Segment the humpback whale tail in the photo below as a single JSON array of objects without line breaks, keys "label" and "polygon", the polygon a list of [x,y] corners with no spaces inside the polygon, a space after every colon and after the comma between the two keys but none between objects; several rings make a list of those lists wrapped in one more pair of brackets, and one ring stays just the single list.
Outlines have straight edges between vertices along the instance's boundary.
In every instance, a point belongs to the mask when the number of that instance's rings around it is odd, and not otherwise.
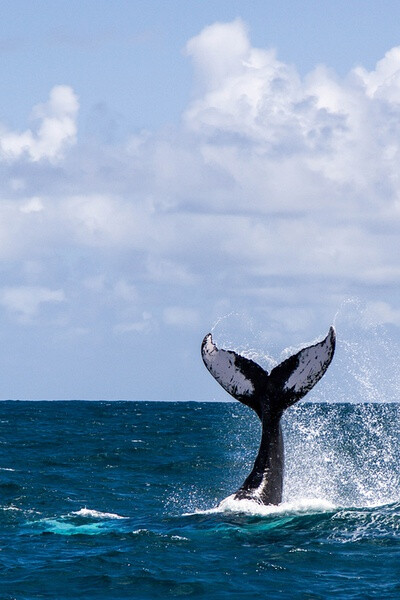
[{"label": "humpback whale tail", "polygon": [[218,349],[214,343],[211,334],[206,335],[202,343],[201,351],[204,364],[220,385],[233,397],[254,410],[262,422],[262,437],[259,451],[252,471],[238,491],[233,496],[237,499],[251,499],[263,504],[277,504],[281,502],[282,495],[284,458],[283,451],[283,440],[280,422],[283,412],[303,397],[322,377],[332,360],[335,348],[335,332],[332,326],[326,338],[315,344],[302,349],[279,364],[269,373],[256,363],[230,350]]}]

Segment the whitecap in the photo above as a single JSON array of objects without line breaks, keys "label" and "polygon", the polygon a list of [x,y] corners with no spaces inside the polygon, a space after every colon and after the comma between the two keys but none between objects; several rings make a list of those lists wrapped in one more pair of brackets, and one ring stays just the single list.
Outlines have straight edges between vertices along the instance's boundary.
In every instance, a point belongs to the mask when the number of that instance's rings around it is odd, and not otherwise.
[{"label": "whitecap", "polygon": [[115,513],[102,512],[100,511],[89,509],[85,507],[77,511],[73,511],[72,514],[83,517],[95,518],[100,519],[126,519],[130,517],[121,516]]}]

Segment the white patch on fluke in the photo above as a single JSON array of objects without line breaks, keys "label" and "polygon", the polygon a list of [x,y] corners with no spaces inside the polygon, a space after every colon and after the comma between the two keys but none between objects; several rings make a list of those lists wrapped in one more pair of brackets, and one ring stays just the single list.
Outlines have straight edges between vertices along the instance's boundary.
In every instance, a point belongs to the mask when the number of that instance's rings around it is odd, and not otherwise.
[{"label": "white patch on fluke", "polygon": [[284,390],[292,390],[299,393],[310,389],[315,385],[325,372],[333,356],[335,335],[332,328],[327,337],[321,342],[313,346],[301,350],[298,354],[299,364],[291,374],[284,387]]},{"label": "white patch on fluke", "polygon": [[226,391],[232,395],[237,395],[250,396],[254,391],[254,387],[251,381],[245,377],[235,364],[235,360],[236,356],[234,352],[218,349],[216,345],[213,343],[211,333],[205,339],[202,349],[202,354],[203,360],[207,368],[214,377],[222,386]]}]

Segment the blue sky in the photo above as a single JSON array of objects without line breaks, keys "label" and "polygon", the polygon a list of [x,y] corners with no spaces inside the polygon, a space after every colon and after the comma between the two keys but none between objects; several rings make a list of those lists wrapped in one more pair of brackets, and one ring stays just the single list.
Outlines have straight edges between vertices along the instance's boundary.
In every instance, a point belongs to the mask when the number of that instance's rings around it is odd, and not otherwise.
[{"label": "blue sky", "polygon": [[[169,399],[222,399],[226,397],[202,366],[199,350],[201,339],[213,326],[217,342],[252,354],[267,366],[280,358],[282,350],[321,337],[335,319],[340,341],[338,358],[326,387],[331,393],[345,361],[352,364],[350,382],[361,381],[360,370],[371,370],[370,361],[392,365],[399,338],[400,316],[399,278],[400,160],[400,4],[396,2],[238,1],[36,1],[0,2],[0,266],[2,277],[0,287],[0,398]],[[353,355],[361,349],[364,357],[360,368]],[[372,392],[365,380],[358,393]],[[395,393],[397,379],[387,394]]]}]

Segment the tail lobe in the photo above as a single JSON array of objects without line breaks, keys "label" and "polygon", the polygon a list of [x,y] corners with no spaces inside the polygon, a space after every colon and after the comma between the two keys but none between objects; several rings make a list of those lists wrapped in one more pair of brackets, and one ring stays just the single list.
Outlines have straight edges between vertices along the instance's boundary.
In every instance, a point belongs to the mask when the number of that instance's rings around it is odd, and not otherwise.
[{"label": "tail lobe", "polygon": [[280,395],[283,410],[294,404],[308,393],[324,375],[333,358],[336,342],[335,329],[331,327],[326,337],[321,341],[313,345],[304,348],[281,363],[272,370],[269,376],[271,386]]},{"label": "tail lobe", "polygon": [[240,355],[233,351],[220,349],[214,344],[211,333],[208,333],[203,340],[201,349],[203,361],[206,367],[220,385],[232,396],[239,401],[255,410],[261,420],[262,414],[262,408],[259,399],[259,390],[266,388],[268,375],[260,365]]}]

